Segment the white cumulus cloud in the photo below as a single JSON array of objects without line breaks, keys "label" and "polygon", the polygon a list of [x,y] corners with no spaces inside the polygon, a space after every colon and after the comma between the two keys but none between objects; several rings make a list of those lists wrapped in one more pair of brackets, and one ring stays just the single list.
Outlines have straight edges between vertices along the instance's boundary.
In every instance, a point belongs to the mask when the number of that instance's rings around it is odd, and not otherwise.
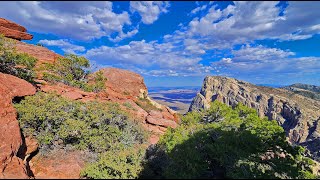
[{"label": "white cumulus cloud", "polygon": [[131,1],[130,4],[130,8],[132,12],[138,12],[140,15],[144,24],[151,24],[156,21],[159,17],[161,13],[167,13],[168,11],[169,5],[170,7],[169,2],[157,1]]},{"label": "white cumulus cloud", "polygon": [[49,40],[45,39],[44,40],[40,40],[38,43],[48,46],[54,46],[58,47],[64,51],[64,52],[69,53],[76,54],[78,52],[82,52],[86,50],[85,47],[81,46],[75,45],[71,43],[66,39],[53,40]]},{"label": "white cumulus cloud", "polygon": [[115,13],[112,9],[112,2],[84,1],[77,2],[63,1],[20,1],[4,1],[0,3],[0,17],[6,18],[24,26],[30,31],[33,31],[41,33],[52,33],[62,37],[63,38],[71,38],[79,40],[89,40],[105,36],[109,36],[114,33],[118,33],[120,38],[130,37],[134,33],[129,34],[123,31],[125,25],[131,25],[131,21],[128,12]]}]

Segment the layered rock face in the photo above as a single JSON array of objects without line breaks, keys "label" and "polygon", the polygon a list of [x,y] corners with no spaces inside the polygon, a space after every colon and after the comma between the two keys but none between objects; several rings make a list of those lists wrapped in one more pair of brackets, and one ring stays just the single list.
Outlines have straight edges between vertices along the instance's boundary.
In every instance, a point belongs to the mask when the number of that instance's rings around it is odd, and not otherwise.
[{"label": "layered rock face", "polygon": [[55,53],[44,47],[34,45],[25,43],[23,42],[16,41],[16,42],[15,46],[18,52],[22,53],[26,53],[35,58],[38,59],[37,65],[35,66],[38,66],[44,63],[54,63],[59,57],[63,57],[60,55]]},{"label": "layered rock face", "polygon": [[19,124],[16,118],[17,114],[12,104],[12,99],[15,97],[21,97],[35,94],[36,90],[31,84],[23,80],[11,75],[0,73],[0,172],[1,170],[0,178],[28,178],[28,173],[27,168],[23,161],[23,154],[20,154],[23,144],[23,140],[21,135],[20,130]]},{"label": "layered rock face", "polygon": [[[121,69],[115,68],[105,68],[101,70],[107,79],[105,86],[107,94],[109,100],[121,103],[119,104],[130,103],[134,110],[127,109],[131,114],[140,119],[144,127],[153,134],[150,139],[150,144],[155,144],[159,138],[159,136],[165,132],[168,127],[176,128],[179,120],[177,113],[166,106],[158,104],[154,101],[148,96],[148,92],[142,76],[136,73],[129,71]],[[157,108],[156,110],[147,111],[138,105],[143,103],[149,103],[153,106]]]},{"label": "layered rock face", "polygon": [[2,34],[6,37],[18,40],[29,40],[33,38],[34,37],[30,34],[26,33],[26,28],[8,20],[1,18],[0,19],[0,34]]},{"label": "layered rock face", "polygon": [[124,95],[130,95],[134,97],[146,98],[147,94],[147,88],[145,84],[142,76],[136,73],[129,71],[121,69],[115,68],[104,68],[99,71],[102,71],[104,76],[107,78],[106,87],[107,91],[112,91],[119,94]]},{"label": "layered rock face", "polygon": [[266,116],[270,120],[272,119],[277,121],[279,125],[283,127],[287,134],[290,143],[303,145],[309,149],[313,157],[317,159],[320,157],[320,102],[294,93],[283,89],[273,88],[258,86],[242,81],[231,78],[216,76],[207,76],[204,80],[203,85],[201,90],[193,100],[188,111],[195,111],[203,108],[206,109],[210,107],[210,102],[217,100],[231,106],[235,106],[236,104],[241,103],[251,108],[256,109],[260,117]]}]

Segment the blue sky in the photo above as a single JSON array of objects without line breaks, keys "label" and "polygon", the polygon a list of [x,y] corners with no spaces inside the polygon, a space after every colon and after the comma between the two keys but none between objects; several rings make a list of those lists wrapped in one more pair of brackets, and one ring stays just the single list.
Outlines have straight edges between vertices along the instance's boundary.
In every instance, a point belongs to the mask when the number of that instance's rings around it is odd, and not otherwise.
[{"label": "blue sky", "polygon": [[49,1],[29,2],[0,2],[0,16],[25,26],[34,37],[32,41],[25,41],[34,44],[40,43],[59,54],[72,53],[87,57],[96,68],[109,67],[116,67],[134,71],[142,75],[145,79],[146,86],[200,86],[206,75],[219,75],[232,77],[257,84],[266,84],[285,85],[299,82],[320,85],[320,17],[320,2],[232,2],[190,1],[184,2],[172,1],[164,2],[160,1],[132,2],[85,2],[53,2]]}]

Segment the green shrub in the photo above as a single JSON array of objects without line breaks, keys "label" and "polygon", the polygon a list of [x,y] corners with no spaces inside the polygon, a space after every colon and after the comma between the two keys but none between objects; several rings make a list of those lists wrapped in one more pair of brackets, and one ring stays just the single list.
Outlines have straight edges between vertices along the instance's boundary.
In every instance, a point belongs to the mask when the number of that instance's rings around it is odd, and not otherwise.
[{"label": "green shrub", "polygon": [[95,162],[89,160],[81,175],[87,178],[136,178],[142,168],[141,163],[144,156],[146,134],[142,128],[135,121],[130,119],[125,112],[121,111],[118,104],[107,102],[86,102],[74,101],[63,98],[53,93],[46,93],[40,92],[35,95],[27,97],[14,107],[18,110],[18,120],[25,136],[32,136],[36,137],[40,145],[40,153],[44,155],[57,148],[72,148],[87,151],[100,158]]},{"label": "green shrub", "polygon": [[44,45],[40,43],[37,43],[36,46],[44,47]]},{"label": "green shrub", "polygon": [[92,74],[93,78],[91,79],[93,79],[91,83],[85,84],[83,88],[85,91],[92,92],[100,92],[104,90],[105,90],[105,83],[107,80],[106,76],[105,78],[102,71],[99,71],[94,74]]},{"label": "green shrub", "polygon": [[0,36],[0,72],[13,75],[26,80],[30,82],[34,82],[35,74],[33,69],[36,65],[37,59],[32,57],[25,53],[18,53],[15,48],[14,41],[6,38],[2,36]]},{"label": "green shrub", "polygon": [[55,83],[60,82],[65,84],[71,86],[83,89],[84,91],[93,92],[99,92],[103,90],[106,79],[101,71],[98,72],[93,75],[93,83],[88,83],[88,78],[90,65],[89,60],[84,57],[80,57],[76,55],[72,54],[68,54],[64,57],[60,58],[53,64],[49,63],[44,64],[42,68],[45,72],[43,74],[43,79],[49,82]]},{"label": "green shrub", "polygon": [[144,157],[145,152],[145,148],[140,146],[127,148],[123,146],[118,146],[118,147],[106,152],[101,154],[98,161],[89,165],[81,172],[81,176],[89,178],[98,179],[132,179],[137,178],[142,168],[141,164]]},{"label": "green shrub", "polygon": [[[215,100],[207,111],[195,112],[189,113],[182,118],[182,125],[175,129],[169,129],[164,136],[162,136],[156,147],[155,153],[148,158],[144,163],[145,171],[142,171],[140,177],[163,178],[250,178],[315,178],[311,171],[312,162],[309,158],[303,157],[304,150],[301,146],[291,147],[287,141],[284,130],[274,121],[259,118],[256,111],[239,104],[234,109]],[[285,153],[286,157],[282,158],[277,155],[273,158],[262,160],[262,158],[267,152],[277,154]],[[156,157],[160,153],[162,161]],[[164,166],[155,166],[155,162]]]},{"label": "green shrub", "polygon": [[93,152],[101,153],[113,147],[113,144],[120,143],[126,146],[131,146],[134,144],[142,144],[145,140],[145,135],[140,126],[134,121],[129,119],[126,113],[121,111],[118,104],[95,102],[89,102],[71,101],[54,94],[48,94],[40,92],[33,96],[27,97],[18,104],[14,104],[18,112],[18,119],[21,127],[25,135],[33,135],[38,139],[42,150],[52,149],[59,142],[63,142],[62,146],[70,145],[81,150],[87,149]]},{"label": "green shrub", "polygon": [[151,110],[162,111],[162,109],[160,109],[155,106],[151,103],[149,99],[141,98],[140,97],[138,101],[136,101],[136,104],[147,112],[150,112]]}]

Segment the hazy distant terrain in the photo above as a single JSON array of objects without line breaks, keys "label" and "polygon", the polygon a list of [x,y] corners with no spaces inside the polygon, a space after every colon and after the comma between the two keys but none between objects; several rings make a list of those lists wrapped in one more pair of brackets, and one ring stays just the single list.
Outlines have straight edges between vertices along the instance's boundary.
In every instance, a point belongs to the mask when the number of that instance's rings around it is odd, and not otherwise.
[{"label": "hazy distant terrain", "polygon": [[182,114],[186,113],[187,112],[189,107],[192,100],[196,95],[198,91],[200,91],[201,87],[193,86],[187,86],[183,87],[150,87],[149,90],[149,96],[150,96],[156,101],[161,104],[166,105]]},{"label": "hazy distant terrain", "polygon": [[294,84],[291,84],[293,85],[283,87],[283,89],[286,89],[293,92],[297,94],[304,95],[302,96],[308,97],[315,100],[320,100],[320,86],[311,85],[305,84],[298,83]]},{"label": "hazy distant terrain", "polygon": [[[179,87],[148,87],[149,95],[157,102],[164,105],[168,106],[172,109],[182,114],[185,114],[188,110],[192,100],[200,90],[202,88],[199,86],[183,86]],[[258,84],[259,86],[263,86],[277,88],[282,87],[281,85],[267,84]]]}]

